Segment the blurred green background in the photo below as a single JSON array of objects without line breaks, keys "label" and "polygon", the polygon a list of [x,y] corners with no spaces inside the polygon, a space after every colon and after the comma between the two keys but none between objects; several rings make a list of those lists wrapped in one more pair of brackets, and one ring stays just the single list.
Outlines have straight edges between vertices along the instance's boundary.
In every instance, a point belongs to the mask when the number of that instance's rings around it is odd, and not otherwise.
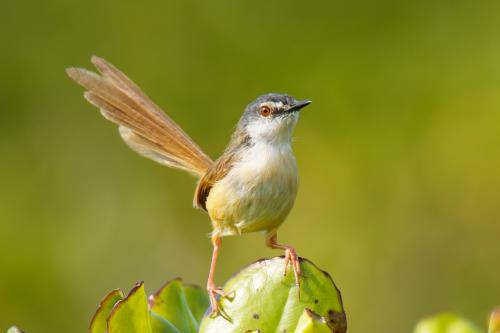
[{"label": "blurred green background", "polygon": [[[0,12],[0,111],[0,331],[15,323],[28,332],[84,332],[98,302],[109,290],[119,287],[127,291],[138,280],[144,280],[150,293],[165,281],[180,275],[188,282],[205,285],[211,253],[209,219],[203,212],[191,209],[195,179],[137,156],[122,143],[113,124],[105,121],[82,97],[83,90],[67,78],[63,69],[68,66],[89,66],[92,53],[104,57],[128,74],[214,158],[222,151],[245,105],[261,93],[284,92],[315,102],[304,111],[295,133],[295,148],[302,182],[296,205],[280,232],[280,240],[296,245],[297,251],[331,273],[343,294],[351,332],[409,332],[418,318],[443,310],[455,311],[483,324],[490,309],[500,302],[500,4],[494,1],[234,1],[22,1],[3,1]],[[265,248],[260,233],[224,239],[216,280],[220,284],[241,267],[257,259],[282,254]]]}]

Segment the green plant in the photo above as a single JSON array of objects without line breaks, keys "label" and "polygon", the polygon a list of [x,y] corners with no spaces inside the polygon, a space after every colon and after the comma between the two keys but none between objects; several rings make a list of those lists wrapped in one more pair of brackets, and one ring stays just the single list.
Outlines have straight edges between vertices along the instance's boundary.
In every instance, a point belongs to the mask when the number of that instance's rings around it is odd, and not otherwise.
[{"label": "green plant", "polygon": [[[295,286],[293,274],[290,269],[286,277],[283,273],[284,261],[282,257],[259,261],[243,269],[226,283],[224,289],[229,296],[220,300],[223,310],[223,315],[215,317],[209,316],[207,310],[209,303],[205,289],[190,285],[184,285],[179,278],[167,283],[158,291],[147,298],[143,282],[136,284],[125,298],[121,290],[113,290],[101,301],[90,325],[90,333],[196,333],[265,332],[314,333],[330,332],[341,333],[346,332],[346,319],[342,304],[340,293],[327,273],[320,270],[308,260],[301,259],[302,279],[300,290]],[[20,333],[15,328],[11,328],[7,333]]]},{"label": "green plant", "polygon": [[301,259],[302,276],[301,280],[300,295],[291,272],[284,277],[283,272],[283,260],[280,256],[267,260],[259,261],[245,268],[227,282],[223,289],[229,296],[221,299],[223,315],[215,317],[207,316],[203,318],[200,328],[200,333],[233,332],[317,332],[321,326],[324,332],[345,332],[347,324],[340,293],[329,275],[307,260]]},{"label": "green plant", "polygon": [[[473,323],[452,313],[441,313],[431,317],[422,319],[417,325],[413,333],[485,333],[485,331],[477,326]],[[490,318],[488,333],[500,333],[500,309],[493,311]]]},{"label": "green plant", "polygon": [[452,313],[443,313],[427,318],[421,320],[417,325],[413,333],[481,333],[485,333],[481,329],[471,322],[456,315]]},{"label": "green plant", "polygon": [[90,333],[123,333],[127,332],[162,333],[196,333],[202,316],[208,305],[208,299],[204,290],[196,286],[184,285],[179,278],[166,283],[162,288],[148,298],[142,282],[136,284],[126,297],[118,290],[114,290],[102,300],[96,313],[91,322]]},{"label": "green plant", "polygon": [[12,327],[7,330],[7,333],[23,333],[20,329],[15,326]]},{"label": "green plant", "polygon": [[138,283],[125,298],[120,290],[114,290],[102,300],[97,311],[92,320],[90,328],[90,333],[125,333],[139,332],[144,333],[247,332],[272,332],[279,327],[280,331],[303,333],[312,332],[346,332],[346,320],[342,305],[340,293],[327,273],[320,270],[309,261],[303,259],[301,264],[303,275],[300,298],[291,272],[284,277],[283,272],[283,257],[266,260],[261,260],[245,268],[228,281],[224,289],[230,296],[220,300],[225,314],[214,318],[207,316],[203,317],[209,303],[205,291],[198,287],[183,285],[179,279],[169,282],[147,299],[143,283]]},{"label": "green plant", "polygon": [[[215,317],[208,315],[209,301],[205,290],[196,286],[183,284],[179,278],[166,283],[159,291],[147,297],[143,282],[138,282],[126,296],[119,290],[112,290],[101,302],[91,321],[89,333],[248,333],[286,332],[291,333],[345,333],[347,328],[346,318],[340,294],[329,274],[319,269],[308,260],[301,259],[302,281],[300,292],[294,282],[293,273],[283,274],[283,257],[276,257],[271,259],[258,261],[246,267],[230,279],[223,288],[228,297],[220,299],[223,314]],[[417,325],[413,333],[486,333],[472,323],[451,313],[443,313],[421,320]],[[491,313],[488,333],[500,333],[500,308]],[[11,327],[6,333],[23,333],[17,327]]]}]

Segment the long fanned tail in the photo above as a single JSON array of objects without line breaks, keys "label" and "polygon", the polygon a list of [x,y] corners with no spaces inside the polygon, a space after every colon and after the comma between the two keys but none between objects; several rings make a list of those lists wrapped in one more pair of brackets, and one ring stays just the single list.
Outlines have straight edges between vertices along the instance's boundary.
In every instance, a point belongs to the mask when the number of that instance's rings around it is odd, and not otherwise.
[{"label": "long fanned tail", "polygon": [[82,68],[68,68],[66,71],[69,77],[87,89],[84,95],[89,102],[99,108],[104,117],[114,123],[119,125],[119,132],[124,141],[136,152],[161,164],[184,170],[198,177],[202,177],[211,166],[213,162],[187,134],[171,119],[133,82],[124,74],[103,59],[93,56],[91,60],[100,73],[100,75]]}]

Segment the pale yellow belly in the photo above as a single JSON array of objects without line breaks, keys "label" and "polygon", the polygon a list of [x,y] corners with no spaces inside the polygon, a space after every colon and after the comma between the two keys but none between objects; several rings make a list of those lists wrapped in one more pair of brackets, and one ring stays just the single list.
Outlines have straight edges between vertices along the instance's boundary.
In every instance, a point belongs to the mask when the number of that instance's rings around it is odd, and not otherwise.
[{"label": "pale yellow belly", "polygon": [[247,232],[264,231],[270,231],[277,228],[285,219],[292,207],[296,198],[298,183],[297,170],[294,157],[290,153],[265,161],[258,161],[251,163],[242,163],[233,168],[226,177],[214,185],[207,199],[206,206],[212,221],[215,234],[222,236],[239,234]]}]

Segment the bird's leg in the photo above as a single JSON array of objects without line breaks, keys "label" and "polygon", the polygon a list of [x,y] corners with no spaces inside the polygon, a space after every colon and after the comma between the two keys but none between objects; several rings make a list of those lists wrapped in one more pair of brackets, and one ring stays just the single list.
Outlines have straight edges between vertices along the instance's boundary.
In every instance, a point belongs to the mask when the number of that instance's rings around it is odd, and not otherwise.
[{"label": "bird's leg", "polygon": [[286,276],[288,264],[291,263],[294,273],[295,278],[295,282],[299,290],[299,296],[300,294],[300,277],[301,273],[299,260],[295,250],[292,246],[284,244],[279,244],[277,241],[277,233],[271,233],[266,236],[266,245],[271,248],[276,249],[280,249],[285,250],[285,266],[284,273]]},{"label": "bird's leg", "polygon": [[218,302],[216,298],[217,294],[223,297],[227,296],[226,295],[221,288],[217,287],[214,282],[214,276],[215,270],[218,254],[219,249],[221,245],[221,239],[218,235],[213,235],[211,239],[213,246],[213,251],[210,269],[207,284],[207,290],[209,295],[211,306],[212,311],[210,312],[213,314],[219,314],[220,310]]}]

